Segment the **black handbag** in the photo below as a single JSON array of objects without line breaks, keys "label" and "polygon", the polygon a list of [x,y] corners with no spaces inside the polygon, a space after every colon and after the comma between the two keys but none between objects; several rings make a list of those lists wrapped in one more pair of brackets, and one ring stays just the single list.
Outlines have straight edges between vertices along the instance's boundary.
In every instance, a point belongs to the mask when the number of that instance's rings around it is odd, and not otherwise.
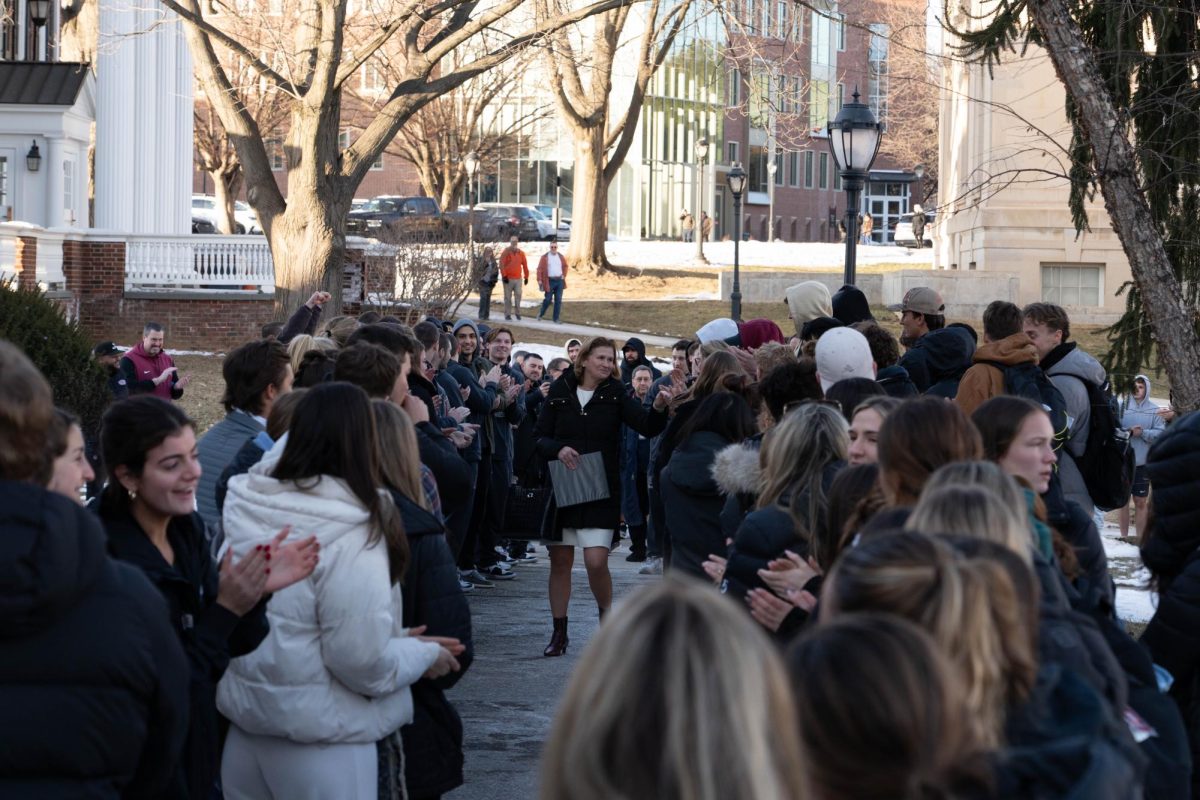
[{"label": "black handbag", "polygon": [[548,505],[553,491],[546,487],[529,487],[513,484],[508,487],[508,496],[500,538],[524,540],[543,538],[543,529],[546,515],[550,510]]}]

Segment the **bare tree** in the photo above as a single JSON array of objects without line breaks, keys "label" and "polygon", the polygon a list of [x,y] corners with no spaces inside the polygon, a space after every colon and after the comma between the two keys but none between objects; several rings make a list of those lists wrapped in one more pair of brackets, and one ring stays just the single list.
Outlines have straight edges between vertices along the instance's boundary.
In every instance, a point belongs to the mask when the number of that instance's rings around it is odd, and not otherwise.
[{"label": "bare tree", "polygon": [[[611,100],[613,66],[623,43],[622,36],[632,9],[624,5],[594,17],[587,35],[561,28],[550,36],[546,52],[554,77],[554,86],[559,113],[574,140],[574,185],[571,238],[566,256],[574,268],[602,272],[610,266],[606,255],[608,190],[632,144],[649,82],[669,51],[683,25],[693,0],[678,0],[673,5],[657,0],[649,0],[639,11],[644,14],[644,30],[636,47],[636,72],[630,97],[622,107],[614,109]],[[541,0],[547,17],[559,17],[566,11],[547,0]]]},{"label": "bare tree", "polygon": [[[484,6],[476,0],[364,0],[352,16],[347,13],[348,0],[268,0],[163,0],[163,5],[181,17],[200,85],[234,145],[244,170],[248,200],[255,209],[269,241],[276,270],[276,303],[290,305],[292,293],[303,293],[319,283],[340,296],[340,276],[345,250],[345,218],[358,185],[406,121],[436,98],[508,60],[521,49],[563,27],[626,4],[631,0],[596,0],[550,18],[516,18],[523,0],[501,0]],[[219,53],[222,49],[242,58],[258,78],[267,83],[289,116],[285,146],[288,188],[286,200],[274,178],[263,132]],[[364,65],[385,47],[403,58],[403,67],[374,116],[348,148],[339,148],[343,91]],[[468,51],[472,56],[453,66],[449,55]],[[485,32],[506,31],[485,41]]]},{"label": "bare tree", "polygon": [[[236,233],[235,202],[243,189],[244,173],[238,152],[213,106],[206,97],[198,96],[194,106],[194,146],[196,165],[213,179],[219,229],[223,234]],[[223,61],[228,75],[236,83],[241,101],[246,110],[253,118],[259,130],[269,132],[277,130],[287,118],[287,106],[278,101],[278,94],[271,85],[259,79],[243,58],[226,55]]]},{"label": "bare tree", "polygon": [[[416,112],[400,130],[385,152],[409,162],[415,167],[424,192],[437,200],[442,210],[452,210],[457,203],[466,179],[462,159],[473,150],[484,164],[519,156],[529,131],[552,112],[552,102],[527,102],[521,97],[522,75],[531,66],[536,50],[531,49],[520,53],[507,62],[437,98]],[[397,83],[403,67],[403,59],[389,59],[381,52],[364,70],[363,79],[354,92],[356,111],[347,114],[351,127],[361,118],[370,121],[384,98],[377,87]],[[450,56],[452,68],[458,67],[463,54],[457,53]],[[497,114],[502,107],[507,113]]]}]

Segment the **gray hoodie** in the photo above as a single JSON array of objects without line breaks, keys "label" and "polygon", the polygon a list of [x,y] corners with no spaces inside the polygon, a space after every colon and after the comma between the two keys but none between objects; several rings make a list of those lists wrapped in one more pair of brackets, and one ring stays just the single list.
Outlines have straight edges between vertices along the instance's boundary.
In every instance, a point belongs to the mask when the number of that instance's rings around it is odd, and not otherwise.
[{"label": "gray hoodie", "polygon": [[1159,406],[1150,400],[1151,383],[1147,375],[1139,374],[1136,378],[1144,381],[1146,386],[1146,397],[1140,402],[1136,401],[1132,393],[1125,397],[1122,403],[1121,427],[1128,430],[1140,425],[1142,430],[1139,436],[1131,436],[1130,440],[1134,450],[1137,466],[1144,466],[1150,445],[1165,431],[1165,421],[1157,413]]},{"label": "gray hoodie", "polygon": [[[1058,469],[1062,488],[1067,500],[1074,501],[1090,514],[1095,507],[1082,476],[1074,461],[1086,451],[1090,421],[1090,402],[1087,387],[1076,376],[1086,379],[1098,385],[1103,385],[1107,377],[1103,367],[1096,359],[1073,343],[1073,347],[1049,367],[1042,366],[1046,374],[1063,395],[1070,424],[1070,437],[1060,454]],[[1054,357],[1057,348],[1043,362]]]}]

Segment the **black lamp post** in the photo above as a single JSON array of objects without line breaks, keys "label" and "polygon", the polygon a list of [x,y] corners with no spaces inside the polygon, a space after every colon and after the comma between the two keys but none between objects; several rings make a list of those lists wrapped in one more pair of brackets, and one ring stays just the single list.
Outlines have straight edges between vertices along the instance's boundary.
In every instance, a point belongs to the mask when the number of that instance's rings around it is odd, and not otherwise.
[{"label": "black lamp post", "polygon": [[734,272],[731,296],[731,318],[736,321],[741,321],[741,304],[742,296],[740,288],[739,265],[739,252],[742,222],[741,201],[746,184],[746,174],[740,162],[733,162],[732,166],[727,175],[727,186],[733,197],[735,222],[734,253]]},{"label": "black lamp post", "polygon": [[846,219],[846,244],[844,278],[845,284],[854,284],[856,268],[856,249],[858,237],[857,217],[860,194],[869,175],[869,171],[879,149],[884,126],[877,121],[868,105],[859,102],[860,95],[856,87],[853,96],[853,102],[845,103],[835,119],[828,123],[829,146],[842,178],[847,196]]},{"label": "black lamp post", "polygon": [[473,249],[475,190],[475,177],[480,161],[479,156],[475,151],[471,151],[464,158],[463,164],[468,178],[467,196],[468,204],[468,250],[472,270],[475,266]]},{"label": "black lamp post", "polygon": [[46,25],[48,19],[50,8],[50,0],[29,0],[29,14],[30,20],[34,28],[33,46],[35,51],[30,61],[41,61],[41,49],[38,41],[39,37],[38,34],[40,29]]}]

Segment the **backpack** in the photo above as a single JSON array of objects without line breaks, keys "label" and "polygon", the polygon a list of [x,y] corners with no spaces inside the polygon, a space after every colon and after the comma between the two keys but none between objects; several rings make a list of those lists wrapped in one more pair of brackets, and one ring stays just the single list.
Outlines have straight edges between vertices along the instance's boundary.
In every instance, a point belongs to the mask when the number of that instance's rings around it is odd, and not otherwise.
[{"label": "backpack", "polygon": [[1108,381],[1099,385],[1080,376],[1068,373],[1059,373],[1079,380],[1087,390],[1090,410],[1086,451],[1075,460],[1095,505],[1103,511],[1109,511],[1126,506],[1131,496],[1135,466],[1135,458],[1128,431],[1121,428],[1119,410]]},{"label": "backpack", "polygon": [[1053,448],[1056,453],[1064,446],[1069,436],[1069,417],[1067,413],[1065,399],[1060,391],[1037,364],[1029,362],[1015,365],[1008,365],[995,361],[982,361],[1002,371],[1004,382],[1004,394],[1026,398],[1041,406],[1049,415],[1055,435]]}]

